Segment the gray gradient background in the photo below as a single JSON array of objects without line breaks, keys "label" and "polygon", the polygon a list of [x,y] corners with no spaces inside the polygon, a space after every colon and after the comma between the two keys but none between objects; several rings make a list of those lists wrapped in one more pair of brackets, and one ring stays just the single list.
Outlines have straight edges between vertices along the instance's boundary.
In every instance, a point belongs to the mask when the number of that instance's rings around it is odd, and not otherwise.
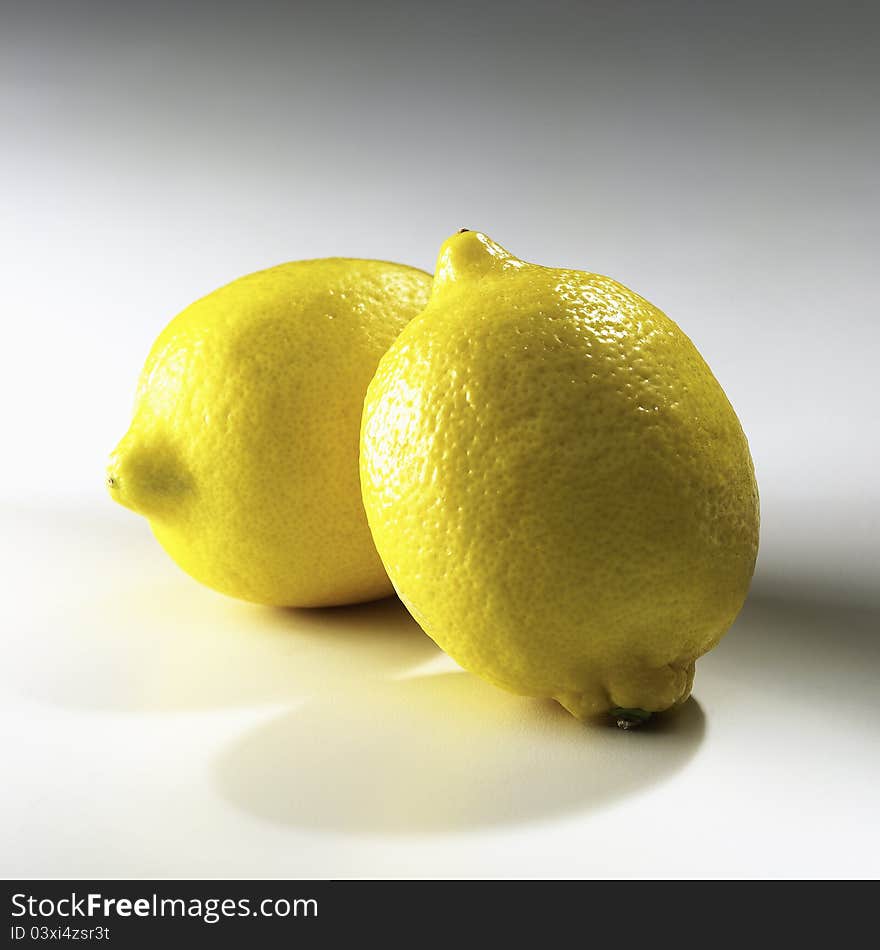
[{"label": "gray gradient background", "polygon": [[[877,874],[877,833],[863,828],[879,777],[874,729],[879,671],[880,561],[876,366],[880,352],[877,299],[880,14],[868,3],[152,3],[74,3],[0,3],[0,272],[6,360],[0,382],[6,451],[0,479],[7,570],[21,596],[8,605],[7,740],[29,766],[8,789],[17,838],[4,860],[6,874],[627,875],[626,840],[640,849],[642,874],[693,874],[697,868],[668,858],[655,818],[669,815],[703,830],[681,848],[702,854],[705,874]],[[558,785],[532,788],[513,763],[539,758],[547,737],[506,750],[503,723],[467,761],[445,761],[459,739],[439,743],[437,775],[477,769],[501,746],[506,765],[480,781],[522,784],[524,799],[478,801],[466,794],[441,822],[429,818],[436,792],[398,765],[437,723],[364,753],[365,772],[386,772],[407,803],[393,812],[342,796],[330,810],[321,781],[296,800],[305,769],[279,774],[265,765],[291,749],[325,779],[330,768],[303,737],[321,733],[330,747],[347,730],[331,716],[285,723],[294,697],[278,689],[273,627],[259,643],[253,681],[241,694],[230,658],[246,665],[259,635],[242,633],[257,615],[193,587],[166,564],[142,525],[104,501],[102,461],[126,426],[134,384],[147,349],[163,324],[188,302],[236,276],[289,259],[335,255],[387,258],[430,268],[442,239],[461,226],[483,229],[522,258],[613,275],[662,307],[693,338],[727,391],[750,439],[762,492],[763,538],[753,597],[735,631],[697,676],[700,740],[665,738],[691,765],[690,779],[594,815],[613,787],[653,785],[611,745],[589,766],[558,750]],[[91,756],[62,737],[82,733],[81,715],[115,744],[125,735],[157,750],[147,802],[137,760],[72,786],[45,770],[62,748]],[[126,592],[135,581],[126,550],[138,551],[137,568],[205,638],[195,702],[168,684],[168,668],[184,679],[194,649],[145,593],[136,634],[104,595],[111,581]],[[210,710],[212,725],[268,702],[285,704],[277,723],[256,729],[236,760],[239,719],[212,739],[205,772],[161,782],[195,758],[181,748]],[[191,820],[167,808],[177,795],[205,820],[199,859],[169,843]],[[107,680],[140,687],[157,642],[163,646],[162,688],[139,703]],[[584,803],[567,798],[581,768],[608,775],[608,788]],[[91,846],[44,817],[66,800]],[[96,785],[133,804],[110,821],[92,800]],[[345,650],[324,661],[314,648],[315,678],[331,677]],[[506,814],[506,835],[484,831],[492,804]],[[471,697],[484,720],[513,701]],[[339,622],[338,645],[364,620],[360,615]],[[398,644],[388,650],[407,669],[417,660]],[[439,690],[435,708],[467,705]],[[725,828],[697,802],[717,802]],[[215,854],[210,844],[227,836],[239,843]],[[201,609],[224,634],[211,641]],[[673,759],[652,750],[659,774]],[[176,745],[158,745],[172,722]],[[70,646],[87,629],[90,647]]]}]

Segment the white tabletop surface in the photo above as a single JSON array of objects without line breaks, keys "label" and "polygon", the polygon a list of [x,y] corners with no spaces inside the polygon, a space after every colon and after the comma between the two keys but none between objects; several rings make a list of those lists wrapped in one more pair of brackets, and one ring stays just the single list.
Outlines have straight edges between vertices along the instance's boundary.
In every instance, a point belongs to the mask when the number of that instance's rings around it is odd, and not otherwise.
[{"label": "white tabletop surface", "polygon": [[553,704],[510,696],[453,667],[395,601],[324,611],[284,611],[239,604],[195,585],[166,558],[140,521],[108,504],[104,510],[19,511],[4,518],[2,570],[12,589],[2,633],[4,662],[0,701],[4,769],[0,873],[10,876],[139,877],[731,876],[876,876],[880,841],[876,812],[880,773],[876,718],[880,712],[878,609],[779,593],[759,583],[735,627],[717,650],[699,662],[694,699],[675,717],[641,733],[581,725]]}]

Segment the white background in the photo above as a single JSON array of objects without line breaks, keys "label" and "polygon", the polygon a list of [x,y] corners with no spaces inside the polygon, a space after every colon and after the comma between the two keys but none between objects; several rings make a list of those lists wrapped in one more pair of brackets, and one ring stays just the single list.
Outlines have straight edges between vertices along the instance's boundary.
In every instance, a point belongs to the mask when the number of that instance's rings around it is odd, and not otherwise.
[{"label": "white background", "polygon": [[[508,4],[502,21],[486,6],[466,19],[389,4],[367,16],[355,5],[229,8],[163,4],[142,14],[97,2],[4,7],[0,43],[3,370],[2,573],[4,580],[0,698],[5,777],[0,794],[0,873],[9,876],[876,876],[880,868],[876,799],[880,776],[876,723],[880,694],[877,387],[877,74],[871,22],[818,5],[739,7],[736,16],[674,3],[658,18],[647,5]],[[179,308],[235,276],[288,259],[340,254],[394,259],[429,268],[441,240],[461,226],[483,229],[524,259],[609,273],[659,304],[691,335],[725,387],[749,435],[762,492],[763,540],[753,595],[729,637],[698,665],[694,704],[659,729],[632,734],[581,726],[550,705],[508,696],[455,669],[393,603],[328,612],[276,612],[235,603],[196,586],[166,559],[142,522],[104,497],[103,461],[126,427],[135,380],[152,339]]]}]

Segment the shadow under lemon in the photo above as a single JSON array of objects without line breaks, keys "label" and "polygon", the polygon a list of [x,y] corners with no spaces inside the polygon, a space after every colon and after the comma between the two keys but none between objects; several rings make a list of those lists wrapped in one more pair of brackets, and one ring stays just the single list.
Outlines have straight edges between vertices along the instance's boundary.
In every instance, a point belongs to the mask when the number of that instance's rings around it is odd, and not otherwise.
[{"label": "shadow under lemon", "polygon": [[45,664],[28,689],[32,697],[58,705],[81,708],[144,712],[166,712],[266,706],[295,702],[326,693],[339,694],[365,678],[389,676],[419,665],[440,653],[396,598],[348,607],[301,610],[262,608],[223,600],[205,592],[193,602],[188,595],[177,599],[167,591],[145,595],[129,591],[123,606],[117,601],[101,604],[97,612],[103,620],[64,642],[61,656],[55,655],[49,675]]},{"label": "shadow under lemon", "polygon": [[697,662],[696,692],[713,697],[713,713],[764,719],[768,733],[781,730],[809,730],[812,720],[836,719],[850,736],[863,731],[873,736],[877,719],[865,715],[866,707],[880,713],[880,589],[873,598],[859,602],[832,589],[822,591],[810,586],[780,588],[758,577],[743,609],[733,627],[717,647]]},{"label": "shadow under lemon", "polygon": [[[559,813],[588,811],[615,802],[674,775],[697,753],[706,728],[703,711],[695,700],[633,732],[579,723],[555,704],[510,695],[462,672],[387,680],[354,680],[346,693],[329,692],[246,733],[220,755],[214,773],[221,794],[247,813],[281,825],[369,834],[445,831],[536,820]],[[840,720],[855,743],[874,729],[874,720],[861,714],[867,704],[880,710],[880,609],[875,603],[861,605],[833,598],[811,599],[811,591],[777,591],[759,580],[739,619],[720,645],[699,661],[695,686],[722,732],[731,721],[755,719],[765,724],[769,736],[780,727],[807,731],[830,716]],[[752,763],[760,748],[744,751]]]},{"label": "shadow under lemon", "polygon": [[578,722],[554,702],[528,699],[503,692],[466,673],[456,672],[381,681],[365,680],[343,693],[330,692],[247,733],[221,754],[214,770],[222,796],[249,814],[280,825],[368,834],[439,832],[539,820],[561,813],[587,811],[629,796],[675,773],[695,754],[704,733],[704,716],[695,699],[641,730],[623,733],[608,720],[596,725]]},{"label": "shadow under lemon", "polygon": [[[242,604],[203,589],[175,568],[141,524],[128,525],[98,518],[29,514],[9,537],[14,594],[26,607],[4,633],[19,692],[51,704],[98,710],[149,712],[272,707],[274,718],[233,741],[214,764],[219,793],[246,812],[280,824],[361,832],[445,830],[539,819],[554,813],[594,808],[638,791],[682,768],[698,748],[704,729],[703,713],[694,700],[650,727],[629,734],[580,724],[554,704],[511,696],[461,672],[425,676],[426,667],[452,667],[396,599],[327,610],[274,610]],[[782,709],[787,727],[809,732],[812,723],[831,716],[845,724],[847,736],[873,734],[875,719],[864,715],[865,703],[880,711],[880,605],[875,599],[859,604],[833,590],[775,588],[758,577],[752,594],[730,635],[698,664],[696,688],[718,729],[746,717],[778,725]]]},{"label": "shadow under lemon", "polygon": [[303,610],[266,608],[239,602],[208,590],[186,576],[167,558],[142,524],[120,524],[99,517],[75,522],[69,515],[45,527],[53,533],[52,562],[44,565],[44,574],[53,578],[51,599],[41,590],[21,592],[33,606],[12,634],[17,690],[33,700],[67,708],[155,713],[289,705],[317,696],[341,694],[365,678],[398,675],[442,654],[395,598],[346,607]]}]

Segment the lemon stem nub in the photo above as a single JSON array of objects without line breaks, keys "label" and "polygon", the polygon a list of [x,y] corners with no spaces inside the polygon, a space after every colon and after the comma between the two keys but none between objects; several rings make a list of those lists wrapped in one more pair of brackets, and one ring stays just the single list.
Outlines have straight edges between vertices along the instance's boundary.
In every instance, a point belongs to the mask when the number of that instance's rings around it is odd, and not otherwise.
[{"label": "lemon stem nub", "polygon": [[618,728],[625,730],[634,729],[648,721],[653,716],[651,712],[638,708],[628,708],[616,707],[611,710],[611,715],[615,718]]}]

